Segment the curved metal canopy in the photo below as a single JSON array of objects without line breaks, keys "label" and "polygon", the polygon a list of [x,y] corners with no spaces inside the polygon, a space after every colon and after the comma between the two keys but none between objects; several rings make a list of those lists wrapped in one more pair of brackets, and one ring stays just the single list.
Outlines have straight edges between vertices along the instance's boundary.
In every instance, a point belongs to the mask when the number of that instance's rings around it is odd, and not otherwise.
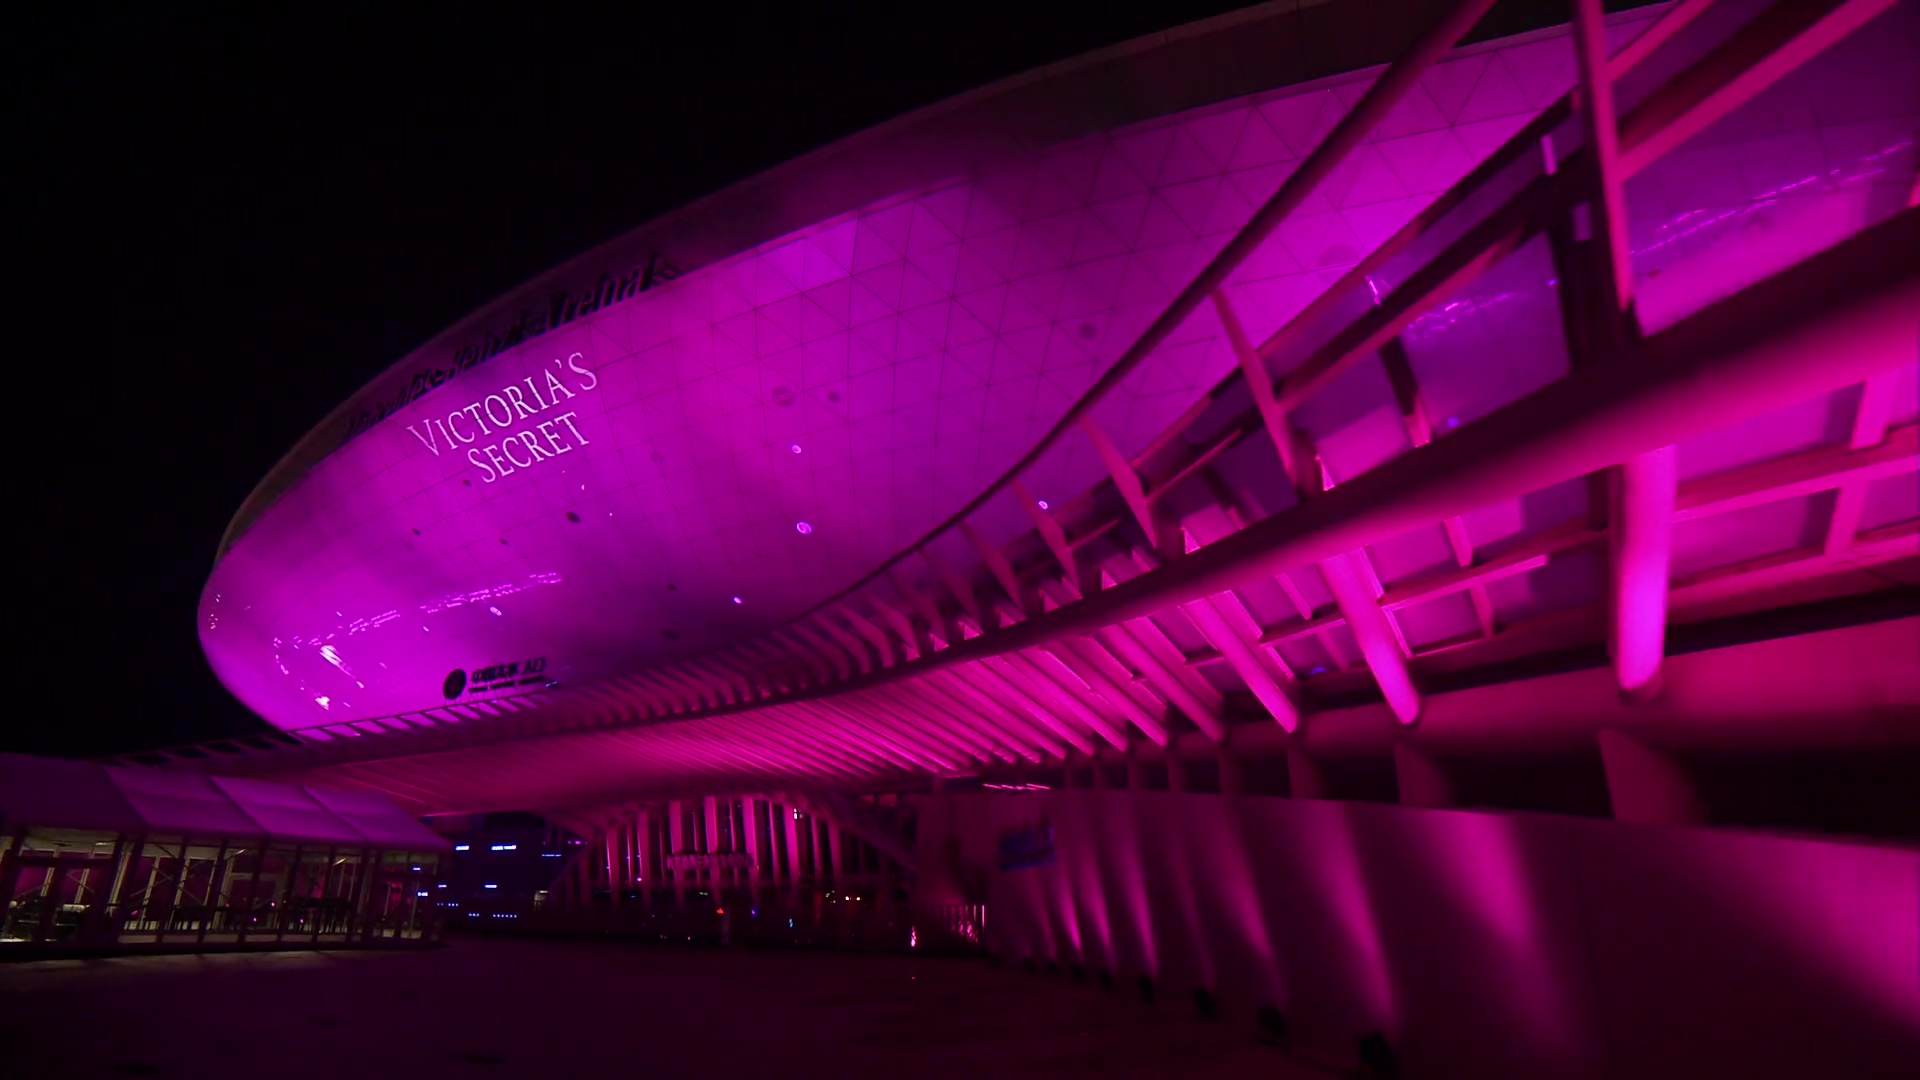
[{"label": "curved metal canopy", "polygon": [[1916,4],[1735,6],[1746,21],[1695,21],[1700,4],[1444,53],[1485,7],[1470,3],[1442,21],[1388,72],[1272,91],[1053,146],[932,189],[892,197],[594,311],[460,373],[333,453],[241,535],[208,583],[201,637],[227,685],[305,746],[197,758],[217,770],[316,771],[444,810],[788,780],[858,787],[1202,738],[1261,723],[1295,734],[1354,693],[1379,693],[1401,724],[1421,718],[1424,680],[1589,642],[1608,642],[1621,693],[1655,696],[1666,627],[1916,580],[1916,225],[1911,115],[1917,69],[1901,57]]}]

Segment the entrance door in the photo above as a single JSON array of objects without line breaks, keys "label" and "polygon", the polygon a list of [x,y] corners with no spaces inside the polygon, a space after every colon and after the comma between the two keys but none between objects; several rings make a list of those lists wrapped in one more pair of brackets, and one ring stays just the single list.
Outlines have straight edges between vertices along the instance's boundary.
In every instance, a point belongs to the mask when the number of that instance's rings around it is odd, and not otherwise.
[{"label": "entrance door", "polygon": [[111,858],[65,853],[54,855],[22,854],[17,862],[18,872],[6,898],[4,926],[0,926],[0,938],[11,941],[72,941],[79,937],[88,909],[97,906],[111,872]]}]

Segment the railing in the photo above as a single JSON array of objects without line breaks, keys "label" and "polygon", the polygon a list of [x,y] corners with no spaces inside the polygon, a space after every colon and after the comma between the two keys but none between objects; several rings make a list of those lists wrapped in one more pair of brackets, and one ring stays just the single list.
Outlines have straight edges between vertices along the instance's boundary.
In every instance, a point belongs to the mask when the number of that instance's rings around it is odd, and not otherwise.
[{"label": "railing", "polygon": [[911,947],[920,951],[934,953],[985,954],[988,950],[987,925],[987,906],[983,904],[948,904],[916,908],[913,913]]},{"label": "railing", "polygon": [[97,896],[89,901],[62,900],[60,894],[18,896],[0,907],[0,958],[40,957],[78,950],[104,951],[262,949],[433,943],[442,929],[441,913],[427,905],[411,905],[385,914],[351,898],[300,899],[289,902],[249,901],[216,905],[143,901],[109,903]]}]

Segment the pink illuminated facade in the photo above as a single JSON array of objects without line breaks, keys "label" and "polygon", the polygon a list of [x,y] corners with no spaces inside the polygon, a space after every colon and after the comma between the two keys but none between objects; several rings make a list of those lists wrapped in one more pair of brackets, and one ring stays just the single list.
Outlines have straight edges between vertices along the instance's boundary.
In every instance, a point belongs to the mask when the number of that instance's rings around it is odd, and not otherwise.
[{"label": "pink illuminated facade", "polygon": [[[1079,562],[1060,584],[1140,573],[1133,551],[1176,552],[1296,501],[1221,413],[1247,396],[1235,338],[1274,372],[1297,368],[1359,303],[1378,304],[1478,208],[1453,208],[1408,251],[1353,269],[1572,87],[1579,72],[1569,35],[1553,30],[1468,50],[1430,68],[1222,279],[1217,289],[1097,395],[1088,393],[1362,97],[1371,75],[1339,76],[1141,122],[976,167],[958,179],[881,198],[693,270],[654,257],[580,292],[509,298],[414,355],[340,412],[359,433],[316,460],[290,459],[238,518],[203,600],[201,635],[215,668],[235,693],[281,729],[309,729],[665,669],[761,634],[768,654],[823,636],[829,653],[868,646],[854,615],[818,617],[827,604],[882,625],[912,602],[869,581],[883,563],[915,593],[948,591],[923,554],[972,578],[994,574],[975,539],[1015,561],[1057,529]],[[1912,78],[1890,34],[1852,37],[1704,133],[1624,181],[1622,296],[1651,332],[1898,211],[1913,186]],[[1245,585],[1226,601],[1243,632],[1284,639],[1256,658],[1270,681],[1372,668],[1405,720],[1418,706],[1393,652],[1419,652],[1600,599],[1603,561],[1571,542],[1552,561],[1369,618],[1345,619],[1363,598],[1569,526],[1587,499],[1571,475],[1563,483],[1483,506],[1279,581]],[[1309,490],[1350,480],[1571,373],[1551,230],[1523,229],[1488,271],[1418,314],[1371,359],[1343,363],[1283,392]],[[1681,576],[1795,548],[1818,499],[1772,500],[1747,530],[1723,515],[1624,530],[1623,595],[1658,624],[1670,562]],[[1652,484],[1666,488],[1840,439],[1838,398],[1681,445]],[[1155,456],[1235,497],[1190,509],[1160,476],[1118,484],[1120,497],[1153,502],[1152,544],[1090,540],[1110,524],[1114,461],[1150,467]],[[1847,510],[1868,530],[1911,518],[1912,486],[1890,475],[1849,493]],[[1517,187],[1578,147],[1580,124],[1569,120],[1489,181]],[[1899,433],[1915,412],[1912,368],[1889,373],[1882,429]],[[1200,698],[1265,688],[1240,659],[1200,678]],[[1660,639],[1627,637],[1624,679],[1643,684],[1658,665]],[[1167,631],[1182,656],[1204,647],[1217,625]],[[1601,33],[1616,50],[1652,18],[1636,12]],[[1623,470],[1626,508],[1649,500],[1636,465]],[[1071,412],[1093,437],[1044,438]],[[707,665],[763,672],[767,660],[737,654]],[[1348,624],[1290,634],[1330,607]]]},{"label": "pink illuminated facade", "polygon": [[[199,636],[222,682],[284,735],[148,756],[144,761],[382,790],[423,815],[532,808],[589,838],[567,876],[566,902],[775,889],[918,872],[915,905],[962,938],[994,910],[996,951],[1274,1005],[1318,1032],[1377,1032],[1415,1059],[1519,1075],[1686,1074],[1629,1002],[1690,981],[1631,950],[1684,939],[1741,897],[1758,913],[1695,949],[1710,969],[1801,920],[1822,923],[1735,999],[1696,1007],[1705,1029],[1800,1006],[1807,979],[1846,988],[1809,1014],[1874,1064],[1920,1041],[1913,850],[1858,847],[1834,834],[1914,837],[1911,808],[1833,810],[1833,792],[1899,789],[1920,740],[1920,213],[1920,3],[1683,1],[1609,15],[1581,0],[1570,24],[1460,46],[1490,2],[1420,5],[1389,27],[1338,1],[1269,4],[996,85],[849,139],[645,227],[507,296],[400,362],[299,445],[235,517],[201,601]],[[992,830],[1040,822],[1052,864],[991,868]],[[920,793],[918,849],[897,837],[900,793]],[[1099,791],[925,795],[969,784]],[[1697,827],[1730,824],[1821,833],[1799,840]],[[1852,874],[1857,890],[1790,880]]]}]

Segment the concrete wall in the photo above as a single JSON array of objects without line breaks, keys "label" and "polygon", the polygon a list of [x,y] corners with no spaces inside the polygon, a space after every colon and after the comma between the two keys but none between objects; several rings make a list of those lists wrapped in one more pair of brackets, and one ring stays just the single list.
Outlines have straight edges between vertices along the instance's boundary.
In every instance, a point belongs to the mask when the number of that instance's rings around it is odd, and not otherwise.
[{"label": "concrete wall", "polygon": [[[990,945],[1011,960],[1027,957],[1114,971],[1126,989],[1143,973],[1156,979],[1161,1008],[1191,1009],[1191,988],[1211,988],[1226,1022],[1251,1026],[1255,1007],[1277,1003],[1306,1056],[1350,1060],[1356,1035],[1378,1029],[1393,1043],[1406,1075],[1609,1076],[1920,1075],[1920,1019],[1920,851],[1729,831],[1638,826],[1573,817],[1412,809],[1378,804],[1151,792],[1058,792],[954,794],[927,800],[920,813],[919,903],[960,903],[969,872],[985,872]],[[1053,827],[1055,864],[1002,872],[996,861],[998,831],[1045,821]]]}]

